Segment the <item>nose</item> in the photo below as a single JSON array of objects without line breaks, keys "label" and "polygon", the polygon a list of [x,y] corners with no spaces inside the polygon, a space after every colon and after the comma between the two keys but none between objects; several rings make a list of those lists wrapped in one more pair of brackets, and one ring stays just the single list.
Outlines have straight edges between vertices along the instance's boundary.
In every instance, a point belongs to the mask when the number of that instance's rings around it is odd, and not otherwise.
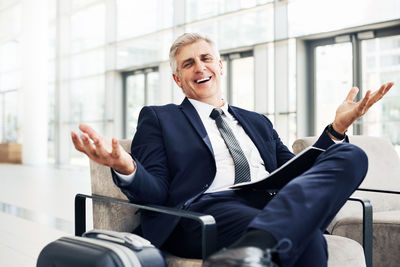
[{"label": "nose", "polygon": [[200,60],[195,60],[195,72],[203,72],[205,70],[205,66],[204,62],[203,62]]}]

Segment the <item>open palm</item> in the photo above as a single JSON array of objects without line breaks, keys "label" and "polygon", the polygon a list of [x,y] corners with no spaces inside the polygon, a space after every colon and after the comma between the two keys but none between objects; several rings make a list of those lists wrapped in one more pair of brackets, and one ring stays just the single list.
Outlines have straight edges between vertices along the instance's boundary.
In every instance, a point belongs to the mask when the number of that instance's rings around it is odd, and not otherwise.
[{"label": "open palm", "polygon": [[369,109],[373,105],[383,97],[390,89],[394,85],[393,81],[388,83],[384,84],[375,92],[371,93],[371,89],[367,91],[363,99],[358,102],[353,102],[359,90],[357,87],[353,87],[350,91],[346,98],[342,103],[337,109],[335,119],[333,123],[334,129],[340,133],[344,133],[351,124],[356,120],[364,115]]},{"label": "open palm", "polygon": [[122,174],[131,174],[135,169],[135,164],[131,156],[119,145],[118,141],[114,138],[110,139],[106,137],[100,135],[93,130],[90,126],[83,124],[82,123],[79,127],[82,132],[80,138],[79,135],[73,131],[71,133],[72,140],[76,149],[81,152],[86,154],[90,159],[100,164],[108,166],[112,168],[118,172]]}]

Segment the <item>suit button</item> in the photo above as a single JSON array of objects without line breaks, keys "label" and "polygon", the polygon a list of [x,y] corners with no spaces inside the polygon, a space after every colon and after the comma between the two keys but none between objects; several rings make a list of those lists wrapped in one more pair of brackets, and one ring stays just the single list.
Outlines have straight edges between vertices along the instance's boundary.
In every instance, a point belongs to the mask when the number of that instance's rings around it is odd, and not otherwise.
[{"label": "suit button", "polygon": [[205,189],[209,187],[209,185],[208,184],[204,185],[203,189],[204,188]]}]

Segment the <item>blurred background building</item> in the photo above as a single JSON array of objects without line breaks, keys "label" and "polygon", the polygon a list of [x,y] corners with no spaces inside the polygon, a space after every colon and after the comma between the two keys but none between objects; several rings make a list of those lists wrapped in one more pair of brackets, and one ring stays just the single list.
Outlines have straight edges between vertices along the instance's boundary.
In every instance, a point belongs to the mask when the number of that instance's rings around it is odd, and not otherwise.
[{"label": "blurred background building", "polygon": [[78,123],[88,123],[104,135],[130,139],[134,134],[139,110],[145,105],[179,103],[184,98],[181,90],[172,82],[168,59],[169,47],[175,38],[185,32],[198,32],[215,40],[221,53],[225,69],[224,94],[229,103],[265,114],[272,120],[282,139],[289,146],[299,136],[319,134],[325,125],[333,120],[334,111],[353,85],[361,88],[362,95],[368,89],[377,89],[382,82],[393,81],[397,84],[385,99],[351,129],[352,134],[388,136],[395,146],[400,144],[400,2],[396,0],[356,0],[348,1],[294,0],[284,1],[262,0],[58,0],[0,0],[0,142],[22,142],[24,164],[87,165],[87,160],[74,150],[70,138],[70,130],[77,130]]},{"label": "blurred background building", "polygon": [[88,123],[103,135],[130,139],[134,135],[139,111],[144,105],[179,104],[183,98],[182,90],[173,83],[168,60],[169,48],[174,39],[185,32],[198,32],[216,41],[221,54],[225,70],[223,81],[224,96],[230,104],[259,112],[270,118],[284,143],[290,147],[297,137],[320,134],[324,127],[333,120],[336,107],[343,101],[352,85],[361,88],[360,98],[369,89],[376,90],[383,82],[394,81],[395,85],[384,99],[371,109],[367,116],[354,124],[348,133],[388,137],[400,153],[400,0],[392,0],[136,0],[0,0],[0,146],[18,142],[22,147],[22,165],[0,164],[0,266],[34,266],[39,252],[48,242],[67,234],[73,234],[74,198],[76,193],[90,193],[90,178],[87,158],[73,149],[69,131],[78,129],[79,123]]}]

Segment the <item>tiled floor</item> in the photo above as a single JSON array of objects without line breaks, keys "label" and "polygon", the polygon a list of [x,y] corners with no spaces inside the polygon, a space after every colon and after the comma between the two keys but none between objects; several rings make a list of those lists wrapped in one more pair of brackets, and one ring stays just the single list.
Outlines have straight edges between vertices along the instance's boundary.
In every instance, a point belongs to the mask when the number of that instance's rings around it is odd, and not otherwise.
[{"label": "tiled floor", "polygon": [[73,235],[73,227],[74,197],[76,193],[90,193],[90,177],[88,168],[64,169],[59,169],[51,167],[35,167],[22,165],[0,164],[0,266],[23,266],[35,266],[37,258],[42,248],[48,243],[62,236]]}]

